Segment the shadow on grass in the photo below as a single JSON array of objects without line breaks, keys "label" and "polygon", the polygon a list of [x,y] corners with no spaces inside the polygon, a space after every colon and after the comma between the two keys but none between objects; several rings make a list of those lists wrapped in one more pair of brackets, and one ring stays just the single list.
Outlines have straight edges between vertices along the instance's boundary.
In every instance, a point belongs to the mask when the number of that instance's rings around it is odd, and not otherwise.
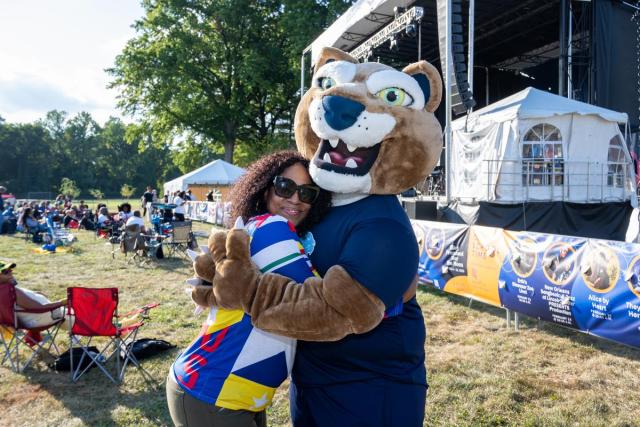
[{"label": "shadow on grass", "polygon": [[72,248],[69,253],[75,256],[77,256],[81,255],[85,252],[84,250],[77,247],[72,247]]},{"label": "shadow on grass", "polygon": [[[537,329],[540,325],[540,332],[568,339],[575,343],[585,347],[590,347],[602,352],[636,361],[640,356],[640,349],[639,349],[582,332],[576,329],[569,328],[549,322],[543,321],[530,317],[520,313],[520,328],[524,330],[529,329]],[[476,301],[471,302],[469,298],[447,293],[425,285],[419,285],[418,292],[443,298],[457,305],[464,305],[480,312],[489,314],[495,317],[505,319],[505,309]]]},{"label": "shadow on grass", "polygon": [[176,255],[168,258],[165,254],[165,258],[155,261],[149,264],[151,266],[162,270],[173,271],[177,269],[184,268],[192,268],[192,260]]},{"label": "shadow on grass", "polygon": [[[78,418],[86,425],[138,425],[142,424],[161,425],[172,425],[166,402],[165,385],[166,373],[163,375],[153,374],[153,378],[158,383],[155,387],[145,382],[140,373],[136,369],[128,367],[123,384],[119,385],[114,384],[95,367],[79,379],[77,383],[72,383],[68,372],[56,372],[48,370],[38,371],[31,369],[26,370],[23,374],[30,383],[38,386],[49,394],[66,408],[72,416]],[[164,365],[175,358],[178,350],[168,352],[154,358]]]},{"label": "shadow on grass", "polygon": [[144,269],[172,271],[183,269],[191,270],[192,266],[192,261],[185,256],[177,255],[169,256],[165,253],[163,258],[160,259],[148,257],[141,257],[134,261],[132,253],[127,254],[121,253],[119,248],[113,249],[105,246],[104,253],[104,258],[101,263],[108,268],[136,269]]}]

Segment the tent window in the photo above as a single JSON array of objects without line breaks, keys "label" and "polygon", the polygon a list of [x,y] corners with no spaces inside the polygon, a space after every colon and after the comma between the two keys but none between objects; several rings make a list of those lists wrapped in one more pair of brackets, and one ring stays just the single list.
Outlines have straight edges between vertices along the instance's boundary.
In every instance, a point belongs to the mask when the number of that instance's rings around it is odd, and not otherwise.
[{"label": "tent window", "polygon": [[560,130],[556,127],[546,123],[542,123],[536,125],[527,131],[522,142],[522,181],[523,185],[532,186],[544,186],[557,185],[562,186],[564,179],[564,164],[562,140]]},{"label": "tent window", "polygon": [[620,188],[624,187],[624,176],[626,161],[622,140],[618,134],[609,141],[608,156],[608,167],[607,182],[608,186],[618,187]]}]

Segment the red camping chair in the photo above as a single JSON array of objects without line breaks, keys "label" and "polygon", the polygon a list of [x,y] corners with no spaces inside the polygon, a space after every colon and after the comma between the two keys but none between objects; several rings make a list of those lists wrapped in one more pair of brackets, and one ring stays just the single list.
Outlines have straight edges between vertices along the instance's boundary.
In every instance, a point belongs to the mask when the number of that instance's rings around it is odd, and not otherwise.
[{"label": "red camping chair", "polygon": [[[8,361],[12,369],[16,372],[22,372],[40,352],[50,352],[52,348],[58,356],[60,353],[54,341],[64,317],[53,320],[45,325],[34,328],[27,328],[20,324],[17,313],[28,313],[35,314],[50,313],[60,307],[65,306],[62,302],[54,307],[46,309],[22,309],[16,305],[16,291],[14,285],[4,284],[0,286],[0,330],[0,341],[3,351],[2,364]],[[20,354],[21,348],[32,354],[23,362],[21,361]],[[44,339],[40,340],[33,338],[44,333]]]},{"label": "red camping chair", "polygon": [[[72,381],[76,382],[90,367],[96,366],[113,382],[118,384],[123,382],[126,366],[130,363],[139,369],[145,380],[155,385],[156,383],[148,372],[144,370],[131,351],[133,347],[127,344],[135,341],[138,331],[148,317],[148,312],[160,304],[150,304],[121,316],[117,314],[118,296],[118,288],[93,288],[71,287],[67,289],[67,308],[72,324],[69,331],[71,346],[78,345],[81,349],[81,355],[75,368],[73,348],[70,352]],[[93,337],[106,337],[110,339],[107,345],[97,354],[88,350]],[[114,375],[105,367],[111,359],[115,359],[116,369]],[[120,321],[130,319],[135,316],[135,322],[122,327]],[[85,358],[89,358],[91,362],[83,365]]]}]

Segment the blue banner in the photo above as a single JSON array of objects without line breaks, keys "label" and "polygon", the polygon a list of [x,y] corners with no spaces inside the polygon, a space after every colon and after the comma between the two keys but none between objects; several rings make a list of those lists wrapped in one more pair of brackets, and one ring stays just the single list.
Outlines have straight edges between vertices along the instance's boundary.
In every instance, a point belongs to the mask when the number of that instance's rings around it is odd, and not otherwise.
[{"label": "blue banner", "polygon": [[412,221],[420,247],[420,261],[418,273],[421,281],[444,291],[467,297],[632,346],[640,348],[640,245],[621,242],[528,232],[512,232],[496,228],[421,221]]}]

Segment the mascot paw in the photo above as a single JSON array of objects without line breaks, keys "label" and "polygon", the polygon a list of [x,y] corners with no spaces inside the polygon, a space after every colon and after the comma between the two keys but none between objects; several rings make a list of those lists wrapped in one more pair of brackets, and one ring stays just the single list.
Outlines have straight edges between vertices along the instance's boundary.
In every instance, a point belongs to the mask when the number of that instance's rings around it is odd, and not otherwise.
[{"label": "mascot paw", "polygon": [[212,259],[216,262],[225,258],[226,256],[226,249],[225,244],[227,235],[227,231],[217,231],[213,230],[208,239],[208,248],[211,255]]},{"label": "mascot paw", "polygon": [[[207,251],[200,254],[195,254],[195,256],[192,256],[193,262],[193,268],[196,276],[204,281],[208,282],[212,282],[213,278],[215,274],[215,263],[207,247]],[[190,256],[192,255],[190,252]]]},{"label": "mascot paw", "polygon": [[250,237],[244,229],[233,229],[226,235],[218,233],[212,237],[213,243],[211,251],[216,262],[216,270],[213,280],[213,291],[220,306],[224,308],[233,309],[242,308],[248,311],[255,293],[260,274],[250,257]]},{"label": "mascot paw", "polygon": [[185,283],[191,287],[190,291],[192,300],[200,307],[204,307],[217,306],[215,297],[212,291],[211,283],[215,274],[215,263],[207,246],[201,246],[201,254],[191,250],[186,251],[193,262],[193,266],[195,277],[187,280]]},{"label": "mascot paw", "polygon": [[204,307],[209,307],[218,306],[212,288],[212,284],[197,277],[195,277],[185,280],[188,287],[184,290],[191,295],[192,300],[197,306]]}]

